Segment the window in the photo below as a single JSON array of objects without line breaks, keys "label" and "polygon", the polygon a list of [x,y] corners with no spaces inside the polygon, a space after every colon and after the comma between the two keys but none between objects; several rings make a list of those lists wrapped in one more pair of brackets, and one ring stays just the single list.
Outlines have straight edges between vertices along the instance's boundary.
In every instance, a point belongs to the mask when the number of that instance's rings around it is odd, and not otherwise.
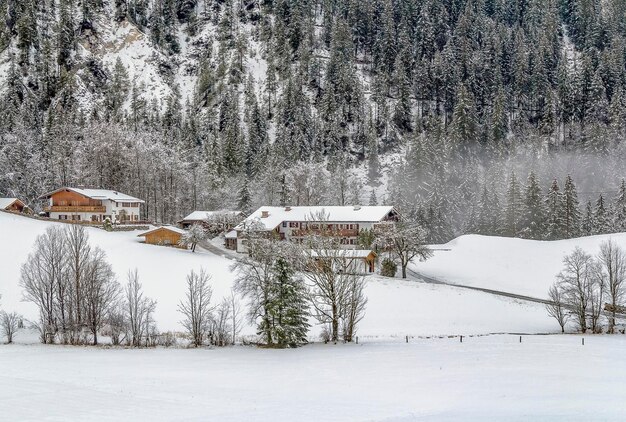
[{"label": "window", "polygon": [[285,221],[282,222],[282,227],[285,228],[287,227],[287,222]]},{"label": "window", "polygon": [[67,220],[67,215],[59,215],[59,220]]}]

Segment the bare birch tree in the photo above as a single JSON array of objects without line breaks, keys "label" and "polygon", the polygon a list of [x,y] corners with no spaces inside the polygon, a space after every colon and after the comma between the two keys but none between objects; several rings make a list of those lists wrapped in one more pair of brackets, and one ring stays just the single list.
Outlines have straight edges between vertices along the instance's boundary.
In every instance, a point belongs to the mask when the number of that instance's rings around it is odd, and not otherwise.
[{"label": "bare birch tree", "polygon": [[212,309],[210,304],[212,295],[212,289],[209,283],[210,277],[202,268],[198,274],[193,269],[187,277],[187,289],[185,299],[178,304],[178,311],[183,314],[184,318],[181,322],[191,337],[194,346],[198,347],[202,345],[210,326]]}]

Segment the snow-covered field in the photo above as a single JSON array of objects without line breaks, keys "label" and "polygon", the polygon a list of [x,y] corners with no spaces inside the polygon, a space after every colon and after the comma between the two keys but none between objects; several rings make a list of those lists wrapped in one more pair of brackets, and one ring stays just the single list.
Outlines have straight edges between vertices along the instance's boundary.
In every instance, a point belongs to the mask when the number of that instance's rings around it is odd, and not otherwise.
[{"label": "snow-covered field", "polygon": [[[367,294],[369,301],[365,317],[358,328],[361,337],[378,337],[469,334],[503,332],[518,332],[533,333],[558,331],[558,325],[548,317],[543,306],[447,286],[439,286],[379,277],[368,277]],[[203,268],[212,275],[215,303],[229,292],[235,277],[229,269],[232,261],[205,251],[195,252],[143,244],[137,236],[138,232],[108,232],[95,228],[88,228],[91,243],[104,249],[120,282],[124,282],[128,270],[137,268],[147,295],[158,301],[155,316],[160,331],[181,330],[180,315],[177,311],[177,305],[184,295],[186,275],[192,270]],[[0,242],[0,308],[21,313],[34,321],[38,315],[33,304],[21,302],[22,293],[19,284],[20,266],[26,259],[37,236],[52,224],[62,224],[36,220],[0,212],[0,238],[12,240]],[[254,334],[254,327],[247,327],[243,334]],[[316,338],[318,330],[315,326],[310,337]]]},{"label": "snow-covered field", "polygon": [[132,350],[32,345],[0,346],[0,420],[63,421],[67,420],[96,421],[140,420],[145,421],[241,421],[427,421],[622,421],[626,412],[626,358],[626,336],[588,336],[583,347],[579,335],[554,336],[525,336],[521,345],[517,336],[470,337],[460,343],[458,339],[419,339],[408,344],[367,342],[357,345],[313,345],[293,350],[271,350],[240,346],[222,349],[166,349]]},{"label": "snow-covered field", "polygon": [[413,269],[425,275],[448,282],[502,291],[540,298],[546,298],[549,287],[555,282],[556,276],[562,269],[563,257],[572,252],[577,245],[590,254],[595,255],[599,252],[600,244],[610,238],[622,248],[626,248],[626,233],[594,236],[556,241],[541,241],[474,235],[461,236],[444,245],[437,245],[433,257],[425,262],[418,262],[412,265]]}]

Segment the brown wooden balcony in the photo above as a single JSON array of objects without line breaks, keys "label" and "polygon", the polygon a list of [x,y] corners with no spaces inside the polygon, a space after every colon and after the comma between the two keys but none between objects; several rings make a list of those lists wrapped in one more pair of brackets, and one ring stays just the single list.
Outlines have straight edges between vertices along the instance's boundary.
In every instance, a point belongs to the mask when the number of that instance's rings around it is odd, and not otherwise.
[{"label": "brown wooden balcony", "polygon": [[106,206],[65,206],[55,205],[53,206],[45,207],[44,210],[46,212],[56,212],[79,213],[87,213],[91,212],[98,213],[102,213],[106,212]]}]

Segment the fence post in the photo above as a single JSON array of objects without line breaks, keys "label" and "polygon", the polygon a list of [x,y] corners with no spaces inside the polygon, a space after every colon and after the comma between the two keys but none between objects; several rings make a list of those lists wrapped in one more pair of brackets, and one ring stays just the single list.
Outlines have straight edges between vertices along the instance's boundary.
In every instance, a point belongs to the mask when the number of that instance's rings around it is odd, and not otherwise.
[{"label": "fence post", "polygon": [[522,337],[520,334],[519,341],[521,344],[522,342]]},{"label": "fence post", "polygon": [[406,337],[406,343],[408,343],[408,334]]},{"label": "fence post", "polygon": [[460,339],[461,344],[463,341],[463,337],[461,334]]},{"label": "fence post", "polygon": [[358,336],[356,336],[356,344],[358,344]]},{"label": "fence post", "polygon": [[582,340],[582,344],[584,347],[584,341],[585,341],[583,336]]}]

